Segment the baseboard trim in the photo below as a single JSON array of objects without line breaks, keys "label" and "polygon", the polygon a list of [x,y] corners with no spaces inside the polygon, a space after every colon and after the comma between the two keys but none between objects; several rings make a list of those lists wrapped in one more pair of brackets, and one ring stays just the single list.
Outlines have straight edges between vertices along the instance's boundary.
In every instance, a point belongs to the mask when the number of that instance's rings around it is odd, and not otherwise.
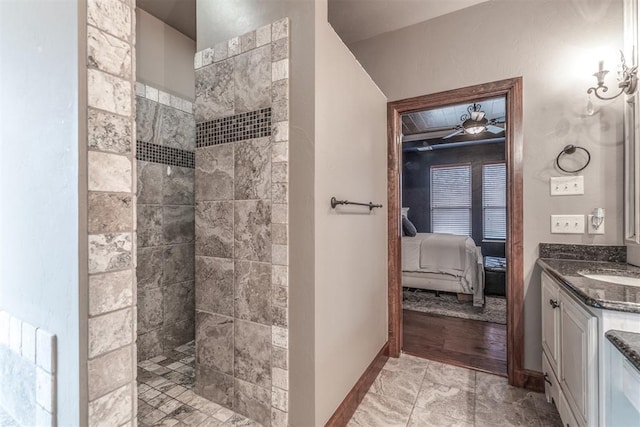
[{"label": "baseboard trim", "polygon": [[542,372],[534,371],[526,369],[522,371],[523,375],[523,387],[530,390],[537,392],[544,392],[544,377]]},{"label": "baseboard trim", "polygon": [[354,386],[349,392],[345,398],[325,425],[325,427],[345,427],[349,421],[383,367],[389,357],[389,342],[386,342]]}]

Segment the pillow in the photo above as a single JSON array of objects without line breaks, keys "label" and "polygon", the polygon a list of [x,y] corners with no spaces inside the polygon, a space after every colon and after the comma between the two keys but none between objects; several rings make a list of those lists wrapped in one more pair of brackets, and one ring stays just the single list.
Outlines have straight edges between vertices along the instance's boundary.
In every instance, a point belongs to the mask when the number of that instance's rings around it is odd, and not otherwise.
[{"label": "pillow", "polygon": [[415,226],[406,216],[402,216],[402,226],[404,234],[408,236],[412,237],[416,236],[417,232],[417,230]]}]

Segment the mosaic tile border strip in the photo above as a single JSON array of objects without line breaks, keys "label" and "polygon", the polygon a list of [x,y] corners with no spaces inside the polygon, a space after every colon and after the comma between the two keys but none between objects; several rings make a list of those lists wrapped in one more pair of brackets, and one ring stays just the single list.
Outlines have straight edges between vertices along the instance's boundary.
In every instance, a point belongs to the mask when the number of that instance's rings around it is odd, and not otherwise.
[{"label": "mosaic tile border strip", "polygon": [[196,148],[200,148],[215,145],[245,140],[271,136],[272,132],[272,109],[270,107],[262,109],[234,115],[196,124]]},{"label": "mosaic tile border strip", "polygon": [[0,347],[9,358],[4,361],[8,363],[12,360],[15,364],[25,366],[25,361],[29,369],[33,369],[33,376],[22,377],[9,373],[9,381],[0,381],[0,395],[13,393],[17,390],[22,390],[27,392],[32,399],[23,399],[22,405],[30,406],[27,411],[25,406],[16,406],[17,402],[0,402],[0,408],[4,409],[7,415],[13,418],[18,422],[42,426],[52,426],[56,424],[56,360],[57,355],[56,336],[40,328],[34,326],[16,317],[5,311],[0,311]]},{"label": "mosaic tile border strip", "polygon": [[155,144],[138,140],[136,143],[136,159],[149,162],[195,169],[195,152]]},{"label": "mosaic tile border strip", "polygon": [[136,95],[159,103],[163,105],[169,106],[190,114],[194,114],[194,105],[192,102],[180,97],[173,95],[151,86],[136,81],[135,86],[135,91]]}]

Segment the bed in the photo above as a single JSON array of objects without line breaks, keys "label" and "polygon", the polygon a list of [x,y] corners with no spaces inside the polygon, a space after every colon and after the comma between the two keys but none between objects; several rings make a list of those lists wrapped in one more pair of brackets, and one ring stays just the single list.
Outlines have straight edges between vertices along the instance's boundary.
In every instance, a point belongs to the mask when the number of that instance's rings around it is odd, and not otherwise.
[{"label": "bed", "polygon": [[484,272],[483,259],[481,251],[470,237],[448,234],[424,233],[417,233],[414,237],[402,236],[402,286],[408,287],[470,295],[474,306],[484,306]]}]

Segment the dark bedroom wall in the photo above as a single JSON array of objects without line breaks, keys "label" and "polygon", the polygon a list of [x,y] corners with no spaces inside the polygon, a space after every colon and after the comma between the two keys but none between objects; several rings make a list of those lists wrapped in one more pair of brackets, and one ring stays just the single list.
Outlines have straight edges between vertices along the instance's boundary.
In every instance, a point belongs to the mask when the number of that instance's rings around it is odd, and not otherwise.
[{"label": "dark bedroom wall", "polygon": [[504,257],[505,243],[482,243],[482,164],[505,161],[504,143],[496,143],[467,147],[463,147],[433,151],[413,152],[403,152],[402,201],[402,207],[410,207],[408,216],[419,232],[427,233],[431,231],[430,202],[430,167],[436,165],[459,164],[472,163],[472,237],[478,246],[482,246],[483,255]]}]

